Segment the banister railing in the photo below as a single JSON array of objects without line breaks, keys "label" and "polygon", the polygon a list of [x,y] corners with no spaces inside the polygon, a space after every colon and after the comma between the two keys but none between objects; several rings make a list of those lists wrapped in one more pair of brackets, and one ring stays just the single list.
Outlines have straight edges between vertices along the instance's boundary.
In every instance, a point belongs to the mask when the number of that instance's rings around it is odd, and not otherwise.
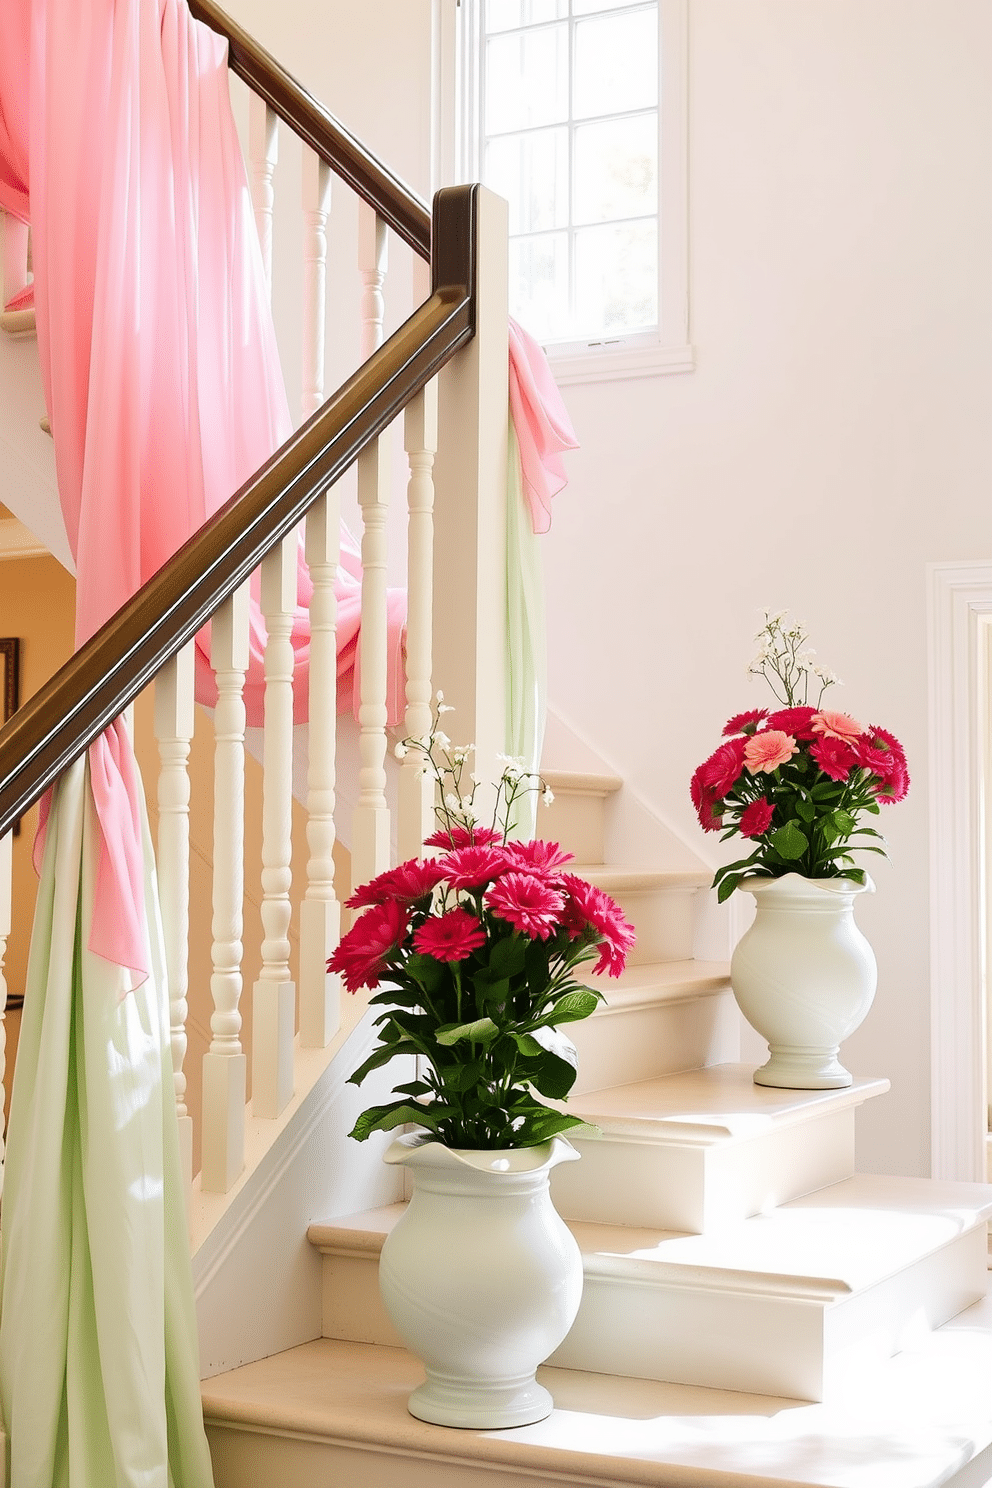
[{"label": "banister railing", "polygon": [[456,187],[438,193],[435,211],[437,241],[445,247],[434,257],[434,293],[188,542],[61,668],[0,733],[0,834],[6,831],[129,703],[256,568],[266,553],[295,528],[312,505],[473,334],[476,258],[475,187]]},{"label": "banister railing", "polygon": [[345,182],[425,260],[431,257],[431,212],[415,193],[371,154],[340,122],[315,100],[271,55],[210,0],[188,0],[191,14],[228,40],[230,69],[278,114],[306,144],[331,165],[336,175]]}]

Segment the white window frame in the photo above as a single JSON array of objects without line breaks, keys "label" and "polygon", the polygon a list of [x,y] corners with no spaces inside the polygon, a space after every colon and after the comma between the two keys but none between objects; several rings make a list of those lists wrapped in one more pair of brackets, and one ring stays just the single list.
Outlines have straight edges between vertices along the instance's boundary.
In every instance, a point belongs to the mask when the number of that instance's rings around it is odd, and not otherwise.
[{"label": "white window frame", "polygon": [[[611,338],[569,343],[550,343],[546,348],[553,373],[560,386],[686,372],[694,368],[694,353],[689,337],[688,271],[688,143],[687,138],[688,0],[657,0],[659,25],[659,325],[654,329]],[[436,155],[435,162],[447,179],[466,181],[479,179],[481,121],[480,114],[481,0],[456,0],[456,7],[442,12],[441,54],[455,73],[453,88],[440,91],[454,97],[455,144],[448,171]]]}]

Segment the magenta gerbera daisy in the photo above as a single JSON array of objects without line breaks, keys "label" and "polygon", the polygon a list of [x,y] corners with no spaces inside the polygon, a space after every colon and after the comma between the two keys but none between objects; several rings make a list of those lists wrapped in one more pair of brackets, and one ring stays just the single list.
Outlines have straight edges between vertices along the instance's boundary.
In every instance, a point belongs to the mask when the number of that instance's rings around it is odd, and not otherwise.
[{"label": "magenta gerbera daisy", "polygon": [[765,708],[759,708],[746,711],[735,715],[728,720],[722,732],[725,737],[741,734],[753,734],[762,720],[767,718],[769,709]]},{"label": "magenta gerbera daisy", "polygon": [[429,894],[444,875],[437,862],[411,859],[379,875],[355,891],[345,903],[347,908],[363,908],[395,899],[405,904],[412,904]]},{"label": "magenta gerbera daisy", "polygon": [[397,900],[392,899],[367,909],[343,938],[327,963],[327,970],[341,974],[347,991],[354,992],[363,986],[374,990],[387,969],[388,958],[403,943],[409,923],[409,909]]},{"label": "magenta gerbera daisy", "polygon": [[429,917],[413,934],[413,946],[416,951],[444,962],[461,961],[486,943],[486,934],[479,918],[460,906],[451,909],[442,915]]},{"label": "magenta gerbera daisy", "polygon": [[474,888],[490,883],[507,871],[513,864],[504,847],[467,845],[451,852],[438,861],[439,868],[453,888]]},{"label": "magenta gerbera daisy", "polygon": [[502,842],[502,835],[499,831],[480,826],[467,827],[459,825],[453,825],[438,830],[425,839],[425,846],[451,850],[468,846],[483,846]]},{"label": "magenta gerbera daisy", "polygon": [[510,871],[501,877],[487,892],[485,903],[497,917],[506,921],[523,934],[545,941],[561,925],[564,903],[563,895],[534,874],[521,871]]}]

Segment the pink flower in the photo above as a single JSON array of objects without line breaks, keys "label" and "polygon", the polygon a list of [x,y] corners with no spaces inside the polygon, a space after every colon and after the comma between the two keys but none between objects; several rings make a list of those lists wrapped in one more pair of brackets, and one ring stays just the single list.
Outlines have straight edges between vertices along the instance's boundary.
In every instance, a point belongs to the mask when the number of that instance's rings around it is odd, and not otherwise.
[{"label": "pink flower", "polygon": [[533,874],[520,871],[510,871],[501,877],[487,892],[486,903],[496,916],[506,921],[525,935],[542,940],[547,939],[561,925],[564,906],[563,895]]},{"label": "pink flower", "polygon": [[590,927],[602,937],[599,958],[594,968],[596,975],[606,971],[613,977],[619,977],[625,967],[627,955],[637,939],[634,928],[626,919],[618,904],[601,889],[572,874],[562,876],[567,895],[565,923],[574,938]]},{"label": "pink flower", "polygon": [[346,902],[346,908],[363,908],[393,900],[406,904],[411,904],[431,893],[436,884],[445,876],[436,862],[411,859],[381,874],[358,889]]},{"label": "pink flower", "polygon": [[565,864],[574,860],[574,855],[563,850],[559,844],[538,839],[534,839],[528,842],[514,841],[507,844],[506,849],[507,854],[513,861],[513,865],[527,871],[547,876],[557,881],[560,876],[554,871]]},{"label": "pink flower", "polygon": [[449,853],[437,862],[443,874],[455,888],[471,888],[490,883],[508,870],[513,865],[504,847],[486,846],[463,846]]},{"label": "pink flower", "polygon": [[813,738],[812,721],[817,711],[809,706],[803,705],[779,710],[769,715],[766,721],[766,728],[770,730],[778,730],[789,734],[798,741],[805,741]]},{"label": "pink flower", "polygon": [[751,773],[772,772],[790,759],[797,752],[797,744],[795,738],[779,730],[765,730],[748,739],[744,746],[744,761]]},{"label": "pink flower", "polygon": [[753,734],[760,722],[768,716],[768,709],[763,708],[751,710],[734,715],[727,723],[722,732],[725,737],[740,734]]},{"label": "pink flower", "polygon": [[879,778],[876,793],[880,802],[891,803],[902,800],[908,792],[910,779],[903,747],[894,735],[876,726],[870,726],[858,741],[857,748],[858,762]]},{"label": "pink flower", "polygon": [[857,738],[865,732],[863,726],[847,714],[832,710],[819,710],[812,719],[812,728],[815,733],[825,737],[851,741]]},{"label": "pink flower", "polygon": [[700,767],[697,772],[701,785],[713,791],[718,796],[723,796],[732,786],[742,771],[746,744],[744,738],[736,738],[725,741]]},{"label": "pink flower", "polygon": [[742,836],[750,838],[757,838],[763,835],[771,823],[774,812],[774,807],[766,798],[761,797],[748,805],[742,813],[739,822],[739,829]]},{"label": "pink flower", "polygon": [[722,826],[721,808],[723,803],[716,792],[702,783],[702,765],[694,772],[690,785],[690,794],[701,825],[704,831],[719,831]]},{"label": "pink flower", "polygon": [[821,771],[835,781],[844,781],[848,779],[851,770],[858,762],[856,752],[846,740],[834,734],[829,734],[817,740],[810,748],[810,755],[819,767]]},{"label": "pink flower", "polygon": [[449,828],[441,828],[426,839],[424,845],[449,850],[467,846],[483,846],[502,842],[502,835],[499,831],[475,825],[470,829],[463,826],[454,825]]},{"label": "pink flower", "polygon": [[408,927],[409,909],[394,898],[367,909],[343,938],[327,963],[327,970],[341,973],[347,991],[354,992],[361,987],[375,988],[387,968],[388,958],[403,943]]},{"label": "pink flower", "polygon": [[456,907],[440,916],[430,916],[413,934],[413,947],[418,952],[444,962],[460,961],[485,944],[486,938],[485,930],[477,917],[461,907]]}]

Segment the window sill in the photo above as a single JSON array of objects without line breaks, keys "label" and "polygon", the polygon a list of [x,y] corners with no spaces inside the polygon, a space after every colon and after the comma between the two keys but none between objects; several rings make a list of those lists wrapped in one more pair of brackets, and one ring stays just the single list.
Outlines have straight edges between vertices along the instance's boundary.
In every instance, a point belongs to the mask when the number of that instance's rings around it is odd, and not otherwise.
[{"label": "window sill", "polygon": [[673,346],[638,346],[605,350],[590,349],[580,353],[556,354],[553,348],[547,351],[550,366],[558,386],[624,380],[694,371],[695,363],[694,349],[691,343]]}]

